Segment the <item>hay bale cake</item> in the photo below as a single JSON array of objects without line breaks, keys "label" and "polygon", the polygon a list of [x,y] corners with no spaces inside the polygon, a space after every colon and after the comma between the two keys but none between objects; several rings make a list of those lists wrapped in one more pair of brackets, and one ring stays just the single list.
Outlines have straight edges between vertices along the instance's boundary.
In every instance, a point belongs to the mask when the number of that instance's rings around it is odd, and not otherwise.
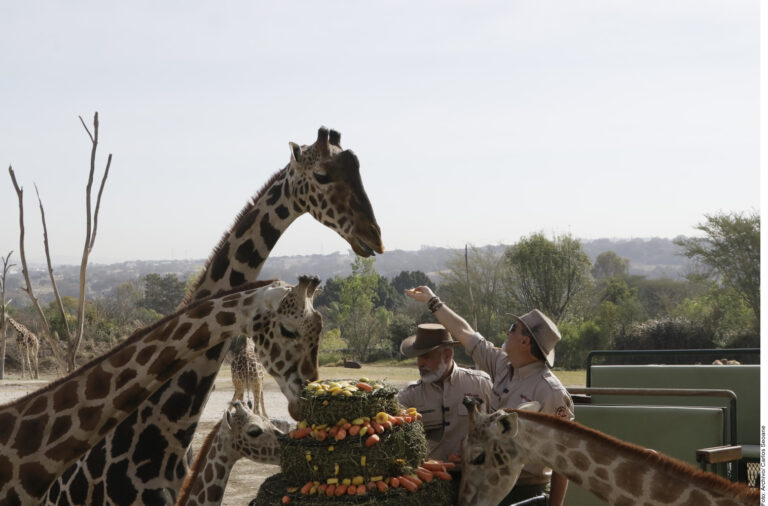
[{"label": "hay bale cake", "polygon": [[281,473],[269,477],[262,485],[250,506],[262,506],[283,504],[316,505],[345,504],[386,506],[393,505],[454,504],[459,484],[447,472],[453,464],[431,461],[425,462],[427,447],[421,416],[414,408],[405,409],[396,401],[397,388],[383,381],[370,381],[366,378],[316,381],[306,386],[299,399],[302,420],[289,434],[280,438],[281,456]]}]

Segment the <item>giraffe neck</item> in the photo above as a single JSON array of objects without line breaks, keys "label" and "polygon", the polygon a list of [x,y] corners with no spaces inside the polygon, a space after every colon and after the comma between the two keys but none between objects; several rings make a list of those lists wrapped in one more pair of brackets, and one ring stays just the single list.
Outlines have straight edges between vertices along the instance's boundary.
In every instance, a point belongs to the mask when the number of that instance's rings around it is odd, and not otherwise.
[{"label": "giraffe neck", "polygon": [[[229,339],[189,363],[160,389],[160,393],[139,406],[140,418],[131,417],[113,431],[89,453],[107,451],[103,448],[124,447],[132,463],[138,458],[130,458],[141,451],[140,437],[149,432],[161,432],[154,436],[164,447],[162,454],[152,456],[152,467],[158,470],[154,475],[132,480],[131,487],[145,502],[174,502],[188,469],[187,453],[203,409],[214,386],[215,380],[231,343]],[[257,278],[263,265],[280,236],[293,221],[305,212],[298,201],[293,200],[288,181],[294,169],[288,166],[273,176],[241,212],[228,232],[224,235],[208,260],[196,286],[181,305]],[[263,364],[268,372],[274,376],[281,388],[285,390],[284,371],[279,369],[271,361]],[[97,479],[88,481],[87,497],[91,497],[97,489]],[[83,470],[89,455],[85,455],[76,466]],[[126,472],[131,476],[138,474],[137,466],[132,465]],[[108,476],[111,462],[107,461],[101,476]],[[121,438],[132,437],[132,441],[116,443],[117,433]],[[182,404],[175,401],[182,397],[192,399]],[[105,479],[108,496],[112,484]],[[49,505],[59,502],[49,495]],[[61,478],[58,482],[62,488],[68,487]],[[115,493],[120,493],[115,485]]]},{"label": "giraffe neck", "polygon": [[0,464],[0,501],[18,498],[24,503],[33,502],[38,503],[55,479],[173,375],[189,360],[222,341],[249,328],[254,315],[246,310],[260,302],[256,296],[243,297],[255,293],[252,288],[245,292],[235,292],[225,297],[201,301],[145,329],[140,330],[112,350],[46,387],[0,408]]},{"label": "giraffe neck", "polygon": [[206,297],[218,291],[232,288],[251,280],[257,279],[264,263],[280,237],[292,222],[306,212],[291,197],[289,181],[293,169],[289,165],[273,176],[249,203],[242,209],[230,230],[224,235],[208,260],[195,288],[185,298],[182,305],[192,300]]},{"label": "giraffe neck", "polygon": [[179,494],[176,506],[186,506],[217,505],[221,503],[228,479],[237,457],[230,452],[226,451],[227,445],[222,436],[221,429],[222,422],[219,421],[205,439],[192,464]]},{"label": "giraffe neck", "polygon": [[518,453],[533,461],[548,466],[583,488],[587,489],[611,505],[632,504],[681,505],[730,504],[758,505],[758,495],[744,486],[730,482],[717,476],[699,471],[691,466],[637,446],[623,442],[599,432],[551,415],[518,411],[519,419],[518,435],[515,439]]}]

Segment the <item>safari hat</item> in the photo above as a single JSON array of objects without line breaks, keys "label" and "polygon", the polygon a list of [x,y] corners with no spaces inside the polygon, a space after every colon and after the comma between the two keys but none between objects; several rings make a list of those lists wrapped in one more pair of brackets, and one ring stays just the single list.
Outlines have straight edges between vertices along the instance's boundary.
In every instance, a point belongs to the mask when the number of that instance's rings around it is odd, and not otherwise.
[{"label": "safari hat", "polygon": [[561,340],[561,336],[556,324],[539,310],[535,309],[521,316],[519,316],[509,313],[507,315],[512,316],[524,324],[541,350],[549,367],[553,367],[555,358],[555,345]]},{"label": "safari hat", "polygon": [[445,327],[439,324],[426,323],[418,325],[416,334],[408,337],[402,341],[400,348],[401,354],[409,358],[420,356],[441,346],[454,346],[461,343],[452,339]]}]

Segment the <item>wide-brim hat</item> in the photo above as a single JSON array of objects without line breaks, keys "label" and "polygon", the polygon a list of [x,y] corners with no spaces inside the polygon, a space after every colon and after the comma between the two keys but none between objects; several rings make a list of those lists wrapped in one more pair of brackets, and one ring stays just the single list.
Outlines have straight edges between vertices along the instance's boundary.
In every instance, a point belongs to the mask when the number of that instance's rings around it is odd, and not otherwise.
[{"label": "wide-brim hat", "polygon": [[416,334],[408,337],[402,341],[400,348],[401,354],[409,358],[417,357],[442,346],[454,346],[460,344],[458,341],[453,340],[449,332],[440,324],[425,323],[418,325]]},{"label": "wide-brim hat", "polygon": [[515,318],[524,324],[542,352],[549,367],[553,367],[555,358],[555,345],[561,340],[561,336],[556,324],[539,310],[535,309],[521,316],[510,313],[505,313]]}]

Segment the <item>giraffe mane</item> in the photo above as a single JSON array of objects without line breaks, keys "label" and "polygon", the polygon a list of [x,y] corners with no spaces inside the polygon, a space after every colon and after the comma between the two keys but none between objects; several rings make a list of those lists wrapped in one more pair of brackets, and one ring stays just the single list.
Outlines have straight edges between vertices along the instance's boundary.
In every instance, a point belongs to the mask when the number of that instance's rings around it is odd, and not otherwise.
[{"label": "giraffe mane", "polygon": [[739,483],[735,483],[716,475],[698,470],[688,464],[659,453],[647,449],[635,444],[626,442],[601,432],[555,415],[503,408],[505,411],[517,413],[520,418],[527,419],[566,433],[576,433],[579,438],[590,440],[608,447],[611,452],[622,453],[646,462],[664,474],[673,473],[686,475],[697,488],[717,489],[726,494],[738,497],[747,497],[758,494],[758,490]]},{"label": "giraffe mane", "polygon": [[176,504],[182,504],[186,503],[192,487],[195,482],[200,469],[201,464],[205,461],[205,458],[221,426],[222,420],[219,420],[205,438],[191,465],[178,496]]},{"label": "giraffe mane", "polygon": [[59,386],[63,383],[69,380],[71,376],[75,375],[105,360],[119,352],[128,346],[140,340],[153,331],[167,323],[181,314],[190,310],[210,300],[246,290],[263,287],[276,281],[275,279],[247,283],[236,288],[222,291],[184,306],[173,313],[148,326],[136,330],[131,335],[104,354],[95,357],[71,373],[66,375],[31,393],[2,405],[7,406],[15,404],[23,404],[29,396],[42,394],[51,390]]},{"label": "giraffe mane", "polygon": [[201,275],[196,282],[192,290],[188,291],[180,305],[187,305],[192,297],[203,282],[205,273],[209,271],[212,263],[224,246],[228,244],[228,238],[231,237],[232,232],[249,212],[269,187],[271,187],[278,179],[284,175],[290,164],[282,169],[274,173],[270,178],[248,202],[241,210],[236,217],[233,223],[222,235],[217,245],[207,259]]}]

